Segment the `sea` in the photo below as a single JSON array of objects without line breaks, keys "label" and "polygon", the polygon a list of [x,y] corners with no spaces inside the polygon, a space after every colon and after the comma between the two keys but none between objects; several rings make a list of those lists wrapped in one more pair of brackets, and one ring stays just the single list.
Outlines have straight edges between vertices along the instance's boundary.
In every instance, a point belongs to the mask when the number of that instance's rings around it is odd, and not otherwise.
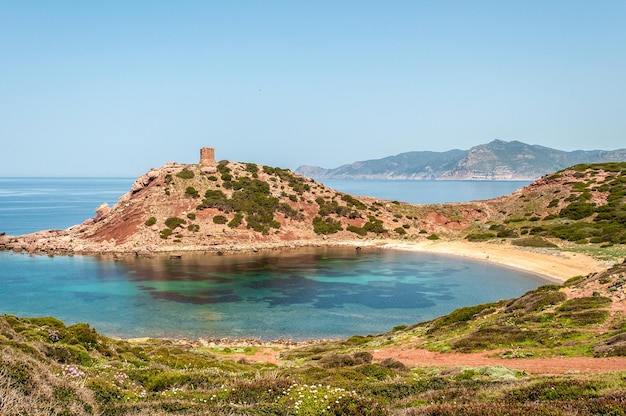
[{"label": "sea", "polygon": [[[460,307],[516,297],[547,282],[540,276],[484,262],[449,256],[394,250],[331,248],[305,248],[277,252],[227,255],[188,254],[177,260],[169,257],[113,259],[105,256],[51,256],[0,252],[0,313],[22,316],[56,316],[68,324],[86,322],[105,335],[117,337],[222,338],[290,339],[295,340],[345,338],[351,336],[384,333],[399,325],[408,325],[435,318]],[[0,178],[0,232],[15,235],[46,229],[64,229],[94,216],[94,209],[105,201],[112,206],[132,185],[134,178]],[[508,194],[524,186],[529,182],[451,181],[342,181],[325,181],[326,185],[343,192],[414,203],[456,202],[490,198]]]}]

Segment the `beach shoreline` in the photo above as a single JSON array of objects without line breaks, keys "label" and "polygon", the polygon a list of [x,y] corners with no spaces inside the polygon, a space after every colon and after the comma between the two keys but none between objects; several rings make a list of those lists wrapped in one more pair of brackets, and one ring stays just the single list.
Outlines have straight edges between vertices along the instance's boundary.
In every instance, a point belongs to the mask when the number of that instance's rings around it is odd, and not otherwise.
[{"label": "beach shoreline", "polygon": [[537,249],[514,246],[506,243],[482,242],[469,242],[458,240],[452,241],[424,241],[407,243],[395,241],[390,241],[377,245],[382,248],[412,251],[455,256],[492,263],[532,273],[561,284],[572,277],[603,271],[608,267],[605,262],[584,254],[564,251],[560,249]]}]

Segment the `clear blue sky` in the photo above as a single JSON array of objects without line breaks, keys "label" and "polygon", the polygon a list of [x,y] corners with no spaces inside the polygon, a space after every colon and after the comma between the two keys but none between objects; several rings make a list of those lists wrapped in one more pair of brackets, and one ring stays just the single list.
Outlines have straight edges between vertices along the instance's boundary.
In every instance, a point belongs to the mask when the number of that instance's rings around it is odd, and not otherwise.
[{"label": "clear blue sky", "polygon": [[251,162],[294,169],[303,164],[330,168],[360,160],[375,159],[408,151],[464,149],[496,139],[515,140],[566,150],[626,148],[626,0],[424,1],[164,1],[0,0],[0,176],[137,176],[168,161],[196,163],[201,146],[215,147],[217,159]]}]

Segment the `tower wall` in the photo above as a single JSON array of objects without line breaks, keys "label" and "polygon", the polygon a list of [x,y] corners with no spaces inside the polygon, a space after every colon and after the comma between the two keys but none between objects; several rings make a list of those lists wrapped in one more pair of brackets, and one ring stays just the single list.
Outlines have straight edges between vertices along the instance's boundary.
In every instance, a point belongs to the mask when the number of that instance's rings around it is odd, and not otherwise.
[{"label": "tower wall", "polygon": [[214,148],[210,147],[205,147],[200,149],[200,165],[215,166],[216,164],[214,152]]}]

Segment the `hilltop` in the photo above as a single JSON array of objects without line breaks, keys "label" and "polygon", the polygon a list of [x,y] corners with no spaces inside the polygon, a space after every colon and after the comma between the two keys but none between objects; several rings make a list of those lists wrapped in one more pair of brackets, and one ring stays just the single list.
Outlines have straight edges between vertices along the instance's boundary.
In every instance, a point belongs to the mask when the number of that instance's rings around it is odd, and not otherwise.
[{"label": "hilltop", "polygon": [[531,145],[516,141],[495,140],[489,143],[479,145],[467,150],[451,150],[444,152],[418,151],[404,153],[379,159],[355,162],[331,169],[326,169],[314,166],[300,166],[295,172],[320,180],[327,179],[387,179],[430,180],[535,180],[546,174],[581,163],[622,162],[626,161],[626,149],[608,151],[598,150],[585,151],[579,150],[568,152],[537,145]]}]

